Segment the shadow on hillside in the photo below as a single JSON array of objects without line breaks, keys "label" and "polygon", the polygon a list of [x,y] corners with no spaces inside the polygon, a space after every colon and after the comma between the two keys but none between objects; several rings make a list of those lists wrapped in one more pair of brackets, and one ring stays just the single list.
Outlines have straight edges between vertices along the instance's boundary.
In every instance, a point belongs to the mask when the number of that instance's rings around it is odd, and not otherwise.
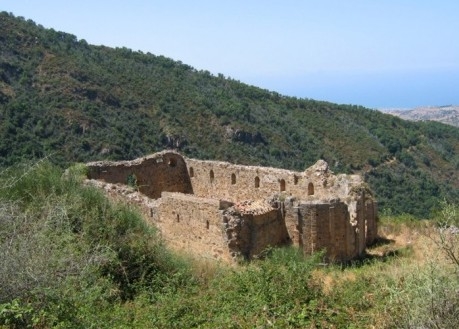
[{"label": "shadow on hillside", "polygon": [[360,258],[347,262],[340,264],[342,269],[350,267],[360,267],[376,262],[387,262],[395,258],[405,256],[410,253],[410,247],[402,246],[395,246],[395,240],[386,238],[384,237],[378,236],[374,242],[370,247]]},{"label": "shadow on hillside", "polygon": [[386,237],[377,236],[376,238],[371,245],[367,246],[371,248],[376,248],[381,246],[388,245],[396,242],[394,241],[396,240],[386,238]]}]

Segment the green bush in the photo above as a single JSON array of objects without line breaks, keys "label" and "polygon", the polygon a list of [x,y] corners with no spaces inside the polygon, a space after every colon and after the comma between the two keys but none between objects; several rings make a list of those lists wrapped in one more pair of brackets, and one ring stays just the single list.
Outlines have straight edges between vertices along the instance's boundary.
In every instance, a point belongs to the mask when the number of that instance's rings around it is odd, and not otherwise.
[{"label": "green bush", "polygon": [[[111,311],[124,300],[132,299],[140,290],[160,291],[176,272],[185,273],[177,260],[167,252],[153,229],[146,225],[140,214],[131,207],[122,204],[114,205],[98,190],[81,184],[81,170],[70,169],[64,176],[62,171],[45,161],[36,164],[11,168],[0,174],[0,264],[0,302],[1,306],[0,324],[20,327],[37,326],[70,328],[109,327]],[[107,318],[99,318],[98,313],[105,314]]]},{"label": "green bush", "polygon": [[387,306],[387,310],[390,327],[397,328],[456,328],[459,323],[459,299],[456,297],[459,290],[459,281],[457,275],[451,271],[448,273],[443,266],[438,265],[438,260],[431,260],[427,266],[417,266],[406,273],[409,273],[398,280],[392,281],[388,288],[391,303]]},{"label": "green bush", "polygon": [[[85,167],[75,166],[64,173],[46,161],[31,165],[22,165],[3,171],[0,175],[0,303],[0,326],[15,328],[197,328],[367,328],[373,326],[384,328],[457,328],[459,279],[456,264],[433,259],[426,265],[418,264],[408,257],[384,258],[384,262],[375,259],[344,266],[322,266],[322,254],[305,257],[297,248],[278,248],[267,250],[264,258],[237,266],[217,265],[205,274],[193,271],[190,265],[199,266],[173,255],[165,249],[154,228],[147,225],[139,213],[129,206],[111,202],[100,190],[81,184]],[[430,238],[436,238],[443,256],[449,256],[441,243],[452,241],[458,247],[457,237],[451,229],[457,225],[457,206],[444,204],[438,223]],[[424,226],[409,214],[396,217],[385,216],[382,226],[392,226],[391,235],[400,226],[419,232]],[[443,233],[454,240],[442,240]]]},{"label": "green bush", "polygon": [[458,229],[459,217],[457,205],[444,202],[432,225],[427,226],[424,230],[424,234],[438,248],[429,259],[426,264],[417,264],[405,270],[406,275],[394,280],[387,280],[389,284],[387,288],[391,302],[389,312],[393,327],[404,328],[456,328],[459,324],[459,301],[458,297],[459,287],[459,233]]}]

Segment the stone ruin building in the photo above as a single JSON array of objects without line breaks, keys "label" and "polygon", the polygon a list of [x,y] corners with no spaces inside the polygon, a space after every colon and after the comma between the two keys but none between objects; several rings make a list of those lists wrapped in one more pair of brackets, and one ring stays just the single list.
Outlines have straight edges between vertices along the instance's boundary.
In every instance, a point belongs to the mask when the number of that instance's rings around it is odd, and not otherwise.
[{"label": "stone ruin building", "polygon": [[93,162],[87,164],[89,181],[113,193],[120,194],[142,205],[168,245],[176,249],[182,249],[200,256],[230,261],[238,258],[250,259],[258,257],[269,247],[292,244],[298,247],[308,254],[325,249],[327,261],[347,261],[363,255],[367,245],[375,240],[377,232],[377,205],[365,183],[359,175],[332,174],[325,161],[319,160],[316,164],[302,172],[264,167],[237,165],[225,162],[189,159],[173,151],[164,151],[131,161],[109,162]]}]

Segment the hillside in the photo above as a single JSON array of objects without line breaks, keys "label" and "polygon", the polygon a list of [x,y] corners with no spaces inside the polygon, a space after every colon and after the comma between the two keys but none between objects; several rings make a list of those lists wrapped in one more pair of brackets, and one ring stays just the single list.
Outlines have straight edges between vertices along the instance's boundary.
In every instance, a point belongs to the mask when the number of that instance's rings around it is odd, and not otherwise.
[{"label": "hillside", "polygon": [[137,210],[121,202],[108,199],[101,190],[83,184],[84,166],[72,166],[63,176],[63,170],[44,162],[0,172],[0,296],[0,328],[154,328],[388,328],[458,328],[459,300],[456,295],[459,288],[459,235],[448,229],[459,225],[459,207],[443,203],[441,215],[436,220],[442,229],[430,222],[415,220],[409,216],[383,218],[379,225],[380,243],[367,250],[366,258],[349,264],[331,264],[324,266],[321,252],[307,258],[296,248],[285,247],[265,250],[264,258],[229,266],[207,257],[191,258],[170,252],[163,244],[163,237],[148,224]]},{"label": "hillside", "polygon": [[0,16],[0,166],[9,166],[24,160],[48,156],[52,162],[64,167],[75,162],[105,159],[130,159],[167,148],[175,148],[190,157],[302,170],[321,158],[326,160],[335,172],[356,172],[364,174],[379,201],[380,209],[394,213],[408,212],[420,216],[428,216],[442,198],[459,201],[459,129],[450,126],[429,122],[409,122],[383,113],[352,105],[340,105],[312,100],[287,97],[227,78],[221,74],[214,76],[206,71],[198,71],[187,65],[167,58],[121,48],[93,46],[73,35],[44,28],[31,21],[3,12]]},{"label": "hillside", "polygon": [[436,121],[454,126],[459,127],[459,106],[447,105],[449,106],[429,107],[420,107],[408,110],[383,110],[383,112],[394,115],[406,120],[421,121]]}]

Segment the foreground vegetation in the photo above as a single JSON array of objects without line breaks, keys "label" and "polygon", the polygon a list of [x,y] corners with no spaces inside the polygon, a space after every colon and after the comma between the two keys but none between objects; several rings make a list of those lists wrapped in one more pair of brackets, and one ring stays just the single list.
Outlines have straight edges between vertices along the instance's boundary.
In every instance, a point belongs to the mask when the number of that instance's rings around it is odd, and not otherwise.
[{"label": "foreground vegetation", "polygon": [[408,122],[392,116],[358,106],[333,104],[328,102],[289,97],[248,85],[222,75],[215,76],[206,71],[198,71],[188,65],[163,57],[123,48],[93,46],[73,35],[45,28],[31,21],[3,12],[0,16],[0,167],[6,167],[28,159],[51,156],[51,161],[64,168],[75,162],[130,159],[172,147],[188,156],[203,159],[230,161],[234,163],[271,166],[302,171],[320,159],[326,160],[334,172],[361,173],[376,194],[380,207],[395,214],[410,213],[422,218],[430,215],[440,200],[445,198],[454,203],[459,203],[459,129],[438,123],[426,122]]},{"label": "foreground vegetation", "polygon": [[437,226],[415,220],[409,216],[383,219],[380,244],[371,249],[366,259],[344,266],[322,266],[320,254],[305,258],[294,249],[275,249],[268,252],[266,259],[235,267],[213,262],[180,257],[168,251],[153,228],[146,225],[138,212],[127,205],[113,203],[97,190],[81,184],[84,167],[75,166],[65,173],[45,160],[35,165],[19,166],[3,171],[0,176],[0,306],[0,326],[15,328],[321,328],[454,328],[459,324],[458,276],[459,264],[455,260],[458,255],[459,237],[454,229],[459,220],[456,206],[444,203]]}]

